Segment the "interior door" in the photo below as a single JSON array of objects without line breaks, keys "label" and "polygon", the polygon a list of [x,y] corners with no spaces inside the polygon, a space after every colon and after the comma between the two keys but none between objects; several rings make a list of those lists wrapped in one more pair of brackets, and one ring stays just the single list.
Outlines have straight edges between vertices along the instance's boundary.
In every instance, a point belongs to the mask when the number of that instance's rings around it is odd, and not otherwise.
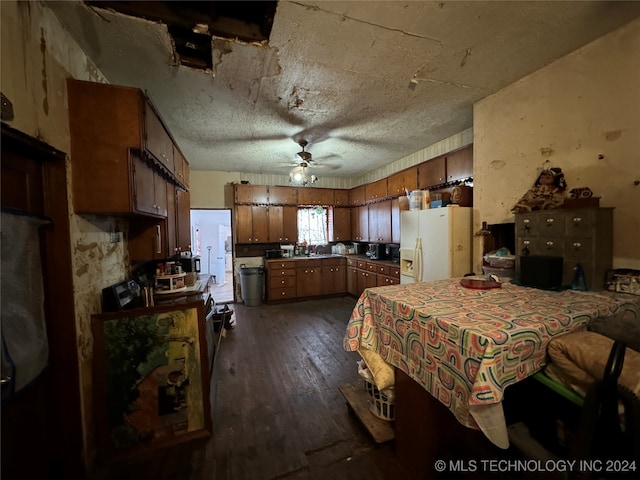
[{"label": "interior door", "polygon": [[[65,155],[49,146],[2,124],[1,187],[1,207],[48,218],[52,222],[40,230],[41,260],[44,291],[44,311],[49,350],[48,367],[30,385],[3,402],[1,413],[2,455],[1,478],[84,478],[84,463],[82,459],[82,429],[73,291],[72,283]],[[11,276],[3,275],[1,281],[10,281]]]}]

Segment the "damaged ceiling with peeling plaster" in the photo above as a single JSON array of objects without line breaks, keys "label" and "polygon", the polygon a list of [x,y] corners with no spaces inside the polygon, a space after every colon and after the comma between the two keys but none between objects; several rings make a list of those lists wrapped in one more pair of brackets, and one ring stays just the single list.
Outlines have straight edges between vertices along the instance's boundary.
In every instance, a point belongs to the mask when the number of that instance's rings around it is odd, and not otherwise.
[{"label": "damaged ceiling with peeling plaster", "polygon": [[[137,87],[146,90],[193,169],[288,175],[302,139],[307,141],[320,176],[357,177],[473,126],[473,103],[639,16],[640,2],[580,1],[559,2],[521,1],[506,2],[354,1],[277,2],[274,12],[264,12],[260,28],[248,25],[249,19],[210,15],[192,4],[225,4],[221,2],[137,2],[152,7],[141,18],[76,1],[45,2],[111,83]],[[177,20],[198,25],[212,56],[207,62],[194,57],[201,45],[192,39],[180,39]],[[234,32],[233,27],[258,34],[242,38]],[[229,25],[229,32],[220,34],[213,24]],[[267,32],[266,40],[260,40],[258,29]],[[163,15],[170,3],[171,14]]]}]

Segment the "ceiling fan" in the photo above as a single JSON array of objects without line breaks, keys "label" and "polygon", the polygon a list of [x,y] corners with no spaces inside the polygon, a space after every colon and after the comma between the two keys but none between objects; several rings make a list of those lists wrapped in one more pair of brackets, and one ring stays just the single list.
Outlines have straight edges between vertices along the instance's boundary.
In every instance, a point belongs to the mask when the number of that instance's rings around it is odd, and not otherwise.
[{"label": "ceiling fan", "polygon": [[310,163],[315,163],[312,158],[312,154],[309,152],[305,151],[305,148],[308,144],[306,140],[301,140],[297,143],[301,146],[302,150],[296,154],[301,158],[303,162]]},{"label": "ceiling fan", "polygon": [[[305,139],[296,142],[300,146],[302,150],[296,153],[294,157],[289,161],[280,163],[280,166],[284,168],[289,167],[302,167],[306,168],[310,167],[317,168],[326,168],[335,169],[339,168],[339,165],[333,165],[326,163],[318,163],[310,152],[306,150],[308,143]],[[331,154],[320,157],[320,159],[341,158],[339,155]]]},{"label": "ceiling fan", "polygon": [[308,144],[306,140],[300,140],[298,143],[302,149],[301,151],[296,154],[298,158],[294,158],[294,165],[289,174],[289,182],[294,185],[299,186],[309,186],[315,184],[318,180],[317,176],[308,173],[308,169],[310,165],[315,165],[315,162],[312,158],[312,154],[304,149]]}]

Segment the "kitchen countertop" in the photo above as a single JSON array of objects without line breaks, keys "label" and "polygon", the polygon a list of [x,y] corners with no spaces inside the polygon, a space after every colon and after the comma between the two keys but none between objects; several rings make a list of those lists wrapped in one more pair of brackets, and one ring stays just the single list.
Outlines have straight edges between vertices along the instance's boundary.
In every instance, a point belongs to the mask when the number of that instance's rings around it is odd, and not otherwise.
[{"label": "kitchen countertop", "polygon": [[188,287],[184,290],[168,294],[154,294],[154,301],[156,305],[167,304],[182,302],[189,300],[193,300],[201,298],[205,303],[209,295],[209,286],[212,276],[207,274],[198,274],[194,286]]},{"label": "kitchen countertop", "polygon": [[318,260],[336,258],[340,258],[353,259],[382,264],[393,266],[398,266],[400,264],[387,259],[383,260],[372,260],[365,255],[347,254],[320,254],[322,255],[298,256],[293,257],[271,258],[265,258],[265,263],[286,261],[309,260]]}]

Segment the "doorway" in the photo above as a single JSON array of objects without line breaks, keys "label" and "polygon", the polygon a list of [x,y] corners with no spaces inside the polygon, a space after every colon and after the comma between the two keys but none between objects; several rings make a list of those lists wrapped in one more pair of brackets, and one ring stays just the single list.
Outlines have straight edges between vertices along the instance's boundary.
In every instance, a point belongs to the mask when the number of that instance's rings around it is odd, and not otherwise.
[{"label": "doorway", "polygon": [[231,209],[191,209],[191,234],[194,255],[200,257],[201,273],[212,275],[212,285],[211,292],[214,299],[217,304],[234,302],[234,283],[232,268],[233,264],[232,253],[232,246]]}]

